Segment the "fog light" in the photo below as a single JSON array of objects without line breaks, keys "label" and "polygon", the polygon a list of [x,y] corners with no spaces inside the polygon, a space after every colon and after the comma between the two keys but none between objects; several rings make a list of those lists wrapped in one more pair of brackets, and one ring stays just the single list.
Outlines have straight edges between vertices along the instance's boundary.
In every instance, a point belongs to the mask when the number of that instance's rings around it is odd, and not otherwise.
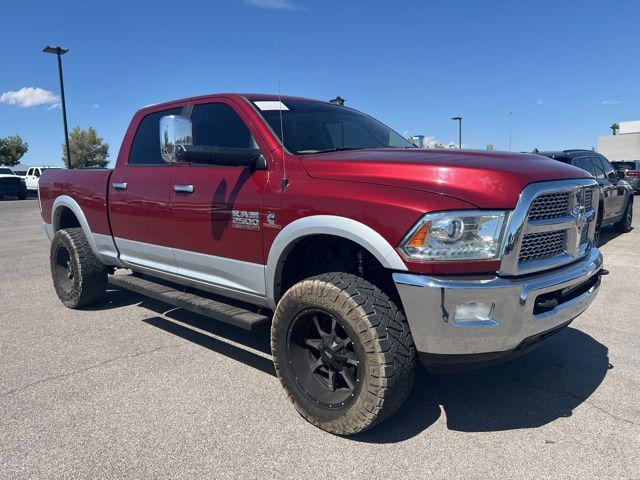
[{"label": "fog light", "polygon": [[471,303],[460,304],[455,307],[453,318],[453,324],[457,326],[493,326],[499,324],[490,317],[494,307],[493,303],[472,302]]}]

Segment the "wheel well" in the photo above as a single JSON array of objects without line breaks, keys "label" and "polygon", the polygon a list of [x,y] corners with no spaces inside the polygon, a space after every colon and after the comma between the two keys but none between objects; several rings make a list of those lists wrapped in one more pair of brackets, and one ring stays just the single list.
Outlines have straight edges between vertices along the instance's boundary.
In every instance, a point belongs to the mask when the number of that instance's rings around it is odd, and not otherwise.
[{"label": "wheel well", "polygon": [[360,245],[348,239],[332,235],[311,235],[301,239],[287,249],[280,262],[275,284],[274,294],[276,303],[290,287],[302,280],[319,274],[337,271],[354,274],[365,279],[385,292],[400,307],[398,293],[392,278],[391,271],[385,268],[370,252]]},{"label": "wheel well", "polygon": [[54,229],[56,230],[70,228],[81,227],[79,220],[71,209],[67,207],[61,207],[56,213],[56,217],[57,221],[54,221]]}]

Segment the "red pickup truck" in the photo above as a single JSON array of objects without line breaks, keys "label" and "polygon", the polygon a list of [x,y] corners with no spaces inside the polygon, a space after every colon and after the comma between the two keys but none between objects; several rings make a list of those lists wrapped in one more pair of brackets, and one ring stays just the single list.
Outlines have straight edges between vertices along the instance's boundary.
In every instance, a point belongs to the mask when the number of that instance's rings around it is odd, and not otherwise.
[{"label": "red pickup truck", "polygon": [[114,170],[48,170],[39,181],[39,196],[45,233],[51,241],[51,270],[57,294],[67,307],[78,308],[101,300],[109,283],[249,330],[270,324],[272,353],[277,373],[294,406],[308,421],[332,433],[347,435],[363,431],[395,412],[410,392],[417,358],[432,370],[457,369],[500,361],[522,353],[564,327],[585,310],[597,294],[603,270],[601,254],[593,243],[600,194],[597,182],[581,169],[539,156],[481,151],[422,150],[372,117],[345,106],[307,99],[264,95],[221,94],[191,98],[143,108],[136,113],[125,135]]}]

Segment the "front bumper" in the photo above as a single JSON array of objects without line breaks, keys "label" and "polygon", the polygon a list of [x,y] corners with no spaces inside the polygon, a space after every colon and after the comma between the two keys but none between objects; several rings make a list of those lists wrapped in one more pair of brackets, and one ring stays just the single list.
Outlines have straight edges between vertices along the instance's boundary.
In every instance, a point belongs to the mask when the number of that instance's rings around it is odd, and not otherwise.
[{"label": "front bumper", "polygon": [[[587,257],[571,265],[559,269],[518,278],[488,277],[436,277],[406,273],[397,273],[393,275],[411,330],[416,347],[423,357],[433,356],[440,359],[461,356],[471,364],[475,355],[479,360],[518,350],[524,344],[531,343],[531,339],[547,337],[546,332],[553,332],[566,325],[585,310],[597,295],[603,260],[599,250],[593,247]],[[456,321],[454,317],[456,305],[474,303],[494,304],[489,318],[475,321]],[[541,308],[541,301],[556,296],[558,304],[552,307]]]}]

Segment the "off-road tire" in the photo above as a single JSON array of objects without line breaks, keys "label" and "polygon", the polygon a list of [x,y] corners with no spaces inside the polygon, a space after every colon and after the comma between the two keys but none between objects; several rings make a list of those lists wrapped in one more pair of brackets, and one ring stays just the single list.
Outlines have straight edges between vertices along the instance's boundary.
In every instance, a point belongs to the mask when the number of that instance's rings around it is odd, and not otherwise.
[{"label": "off-road tire", "polygon": [[[73,309],[96,303],[104,297],[106,291],[108,278],[107,268],[94,254],[81,228],[70,228],[57,231],[52,239],[50,254],[50,262],[53,281],[57,295],[65,306]],[[69,277],[66,281],[61,277],[62,273],[59,258],[65,256],[68,251],[68,265]]]},{"label": "off-road tire", "polygon": [[[276,372],[290,399],[301,416],[319,428],[337,435],[352,435],[370,428],[395,413],[408,397],[413,384],[416,362],[416,350],[405,315],[384,292],[367,281],[354,275],[340,272],[333,272],[312,277],[296,284],[287,291],[279,302],[273,317],[271,332],[271,345]],[[360,347],[363,365],[359,388],[353,400],[346,407],[330,409],[318,404],[306,395],[296,378],[289,360],[288,339],[293,319],[306,309],[323,309],[340,320],[353,334],[352,341]]]},{"label": "off-road tire", "polygon": [[629,232],[632,228],[633,214],[633,201],[631,196],[628,201],[622,217],[614,226],[617,231],[623,233]]}]

